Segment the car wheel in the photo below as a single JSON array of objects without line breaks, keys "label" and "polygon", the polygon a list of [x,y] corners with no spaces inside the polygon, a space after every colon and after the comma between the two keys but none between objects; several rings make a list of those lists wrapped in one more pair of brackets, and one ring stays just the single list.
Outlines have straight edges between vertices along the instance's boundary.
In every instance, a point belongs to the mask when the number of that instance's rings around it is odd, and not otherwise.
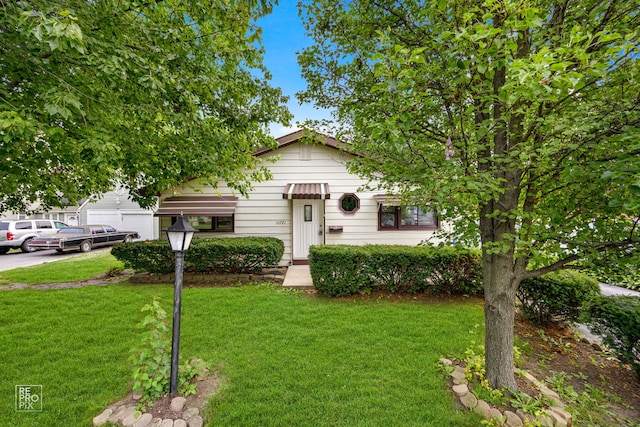
[{"label": "car wheel", "polygon": [[92,248],[92,245],[90,241],[88,240],[84,240],[80,245],[80,251],[83,252],[90,252]]},{"label": "car wheel", "polygon": [[9,248],[2,247],[1,249],[0,247],[0,255],[2,254],[6,254],[11,249]]},{"label": "car wheel", "polygon": [[125,243],[129,243],[133,241],[133,240],[132,236],[128,235],[127,235],[124,240]]},{"label": "car wheel", "polygon": [[21,251],[25,253],[31,253],[36,251],[36,248],[33,248],[29,246],[29,242],[30,243],[32,239],[27,239],[22,243],[21,247]]}]

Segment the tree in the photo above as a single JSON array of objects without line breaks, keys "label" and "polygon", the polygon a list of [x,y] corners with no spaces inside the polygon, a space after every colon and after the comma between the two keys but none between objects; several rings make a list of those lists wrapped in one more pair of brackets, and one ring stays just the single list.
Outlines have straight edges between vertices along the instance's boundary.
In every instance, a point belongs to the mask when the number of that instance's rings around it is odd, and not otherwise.
[{"label": "tree", "polygon": [[271,9],[271,0],[218,0],[203,2],[195,0],[0,0],[0,162],[2,173],[0,180],[0,211],[24,211],[36,200],[45,208],[107,191],[118,183],[125,186],[143,207],[152,206],[156,193],[194,177],[214,185],[220,180],[228,182],[241,192],[246,192],[251,180],[265,179],[266,170],[258,167],[252,154],[256,148],[276,143],[268,134],[267,125],[272,122],[288,123],[290,116],[280,89],[269,87],[270,75],[262,64],[261,32],[254,21]]},{"label": "tree", "polygon": [[462,243],[482,245],[485,298],[485,342],[487,379],[492,387],[516,387],[513,363],[513,333],[516,291],[521,280],[559,269],[593,267],[638,261],[638,218],[640,214],[640,173],[638,32],[640,9],[638,1],[546,1],[508,0],[462,1],[325,0],[304,2],[301,13],[314,44],[298,56],[309,87],[298,95],[301,101],[315,102],[319,107],[335,107],[335,132],[339,138],[349,141],[354,150],[363,154],[350,164],[353,171],[381,181],[380,189],[401,194],[404,199],[437,209],[441,218],[454,224],[455,238]]}]

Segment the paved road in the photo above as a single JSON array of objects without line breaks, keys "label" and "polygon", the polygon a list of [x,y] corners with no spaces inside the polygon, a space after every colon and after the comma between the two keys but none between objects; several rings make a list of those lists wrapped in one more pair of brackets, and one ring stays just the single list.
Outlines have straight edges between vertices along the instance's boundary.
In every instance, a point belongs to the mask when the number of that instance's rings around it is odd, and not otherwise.
[{"label": "paved road", "polygon": [[[56,261],[80,255],[80,252],[66,252],[61,254],[56,252],[55,250],[44,250],[31,253],[23,253],[19,251],[11,251],[8,253],[0,256],[0,271],[10,270],[11,269],[30,266],[50,262]],[[97,248],[92,251],[97,251],[108,250],[111,248]]]}]

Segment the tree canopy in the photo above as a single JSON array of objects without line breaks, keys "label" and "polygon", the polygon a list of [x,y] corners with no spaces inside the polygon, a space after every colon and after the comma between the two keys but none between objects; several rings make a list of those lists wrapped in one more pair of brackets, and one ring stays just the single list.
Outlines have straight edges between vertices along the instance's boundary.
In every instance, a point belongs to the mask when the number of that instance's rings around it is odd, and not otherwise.
[{"label": "tree canopy", "polygon": [[276,142],[268,135],[267,123],[275,122],[288,123],[290,116],[280,90],[269,86],[270,75],[262,64],[261,30],[255,25],[255,20],[270,10],[271,0],[216,0],[203,2],[195,0],[0,0],[0,162],[2,173],[0,180],[0,211],[23,211],[38,200],[43,207],[59,206],[64,198],[70,203],[93,194],[100,194],[119,184],[123,185],[142,206],[151,206],[157,192],[173,186],[188,178],[197,178],[214,185],[222,179],[243,193],[251,181],[265,178],[265,169],[255,168],[254,149]]},{"label": "tree canopy", "polygon": [[324,0],[304,2],[301,13],[314,44],[298,55],[308,87],[298,98],[335,109],[335,132],[361,154],[350,165],[352,170],[372,179],[385,191],[401,193],[404,198],[436,209],[441,219],[452,223],[456,241],[469,244],[481,243],[486,304],[485,344],[488,381],[492,387],[516,387],[513,371],[513,328],[516,290],[521,280],[558,269],[638,264],[640,201],[640,77],[638,35],[640,8],[639,1],[554,0],[463,1]]}]

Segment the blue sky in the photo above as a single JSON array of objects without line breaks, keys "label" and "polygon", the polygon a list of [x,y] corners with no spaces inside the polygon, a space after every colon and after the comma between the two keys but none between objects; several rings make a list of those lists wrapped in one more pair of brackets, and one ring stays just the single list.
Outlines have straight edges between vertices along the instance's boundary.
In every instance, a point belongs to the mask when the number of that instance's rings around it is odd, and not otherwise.
[{"label": "blue sky", "polygon": [[265,48],[265,54],[264,63],[273,76],[272,86],[280,87],[285,95],[289,96],[288,106],[294,117],[292,122],[293,126],[289,128],[283,128],[280,124],[275,124],[270,127],[272,136],[277,137],[287,134],[297,129],[294,124],[309,119],[329,118],[328,110],[319,110],[308,104],[300,105],[295,97],[295,93],[306,88],[306,83],[301,76],[301,70],[297,62],[296,52],[312,44],[312,40],[305,36],[303,25],[296,6],[297,0],[280,0],[279,5],[275,6],[271,14],[259,20],[258,24],[263,28],[263,44]]}]

